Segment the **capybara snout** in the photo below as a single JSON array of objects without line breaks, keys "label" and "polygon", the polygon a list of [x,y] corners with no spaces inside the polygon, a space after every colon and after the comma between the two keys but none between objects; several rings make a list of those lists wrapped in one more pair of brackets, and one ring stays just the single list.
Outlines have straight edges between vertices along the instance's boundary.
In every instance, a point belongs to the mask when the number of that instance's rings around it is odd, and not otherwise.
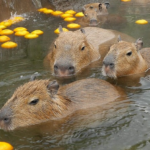
[{"label": "capybara snout", "polygon": [[62,76],[69,76],[75,74],[75,67],[71,64],[67,64],[55,63],[54,66],[54,72],[57,77],[57,75]]},{"label": "capybara snout", "polygon": [[9,127],[10,123],[11,123],[11,119],[13,115],[11,108],[9,106],[8,104],[8,106],[1,110],[0,113],[0,127],[5,129],[6,131],[7,127]]}]

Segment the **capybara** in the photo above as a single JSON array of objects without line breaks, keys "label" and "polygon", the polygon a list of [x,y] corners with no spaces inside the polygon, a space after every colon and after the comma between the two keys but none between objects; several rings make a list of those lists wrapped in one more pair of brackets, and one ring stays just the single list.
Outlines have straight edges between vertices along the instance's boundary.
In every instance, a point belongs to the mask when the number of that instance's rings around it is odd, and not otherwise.
[{"label": "capybara", "polygon": [[110,2],[107,2],[103,3],[93,3],[87,4],[82,7],[82,12],[84,13],[84,17],[78,19],[77,22],[78,22],[83,26],[97,26],[98,24],[103,25],[103,24],[105,25],[106,24],[117,25],[125,22],[125,19],[120,16],[115,15],[111,15],[108,13],[109,3]]},{"label": "capybara", "polygon": [[106,15],[108,14],[108,10],[107,10],[109,6],[109,3],[107,2],[105,3],[93,3],[87,4],[82,7],[82,12],[84,13],[84,17],[82,19],[83,22],[90,25],[96,25],[99,23],[99,19],[98,16],[102,15]]},{"label": "capybara", "polygon": [[108,76],[114,78],[125,76],[133,74],[137,74],[145,72],[149,67],[150,69],[150,48],[146,48],[142,49],[141,50],[143,43],[141,39],[139,39],[134,43],[132,43],[120,40],[117,44],[115,44],[110,47],[110,51],[108,53],[105,57],[103,61],[103,65],[102,70],[103,75]]},{"label": "capybara", "polygon": [[119,35],[121,35],[123,39],[129,41],[133,41],[133,38],[125,34],[121,33],[117,31],[109,30],[104,29],[95,27],[86,27],[80,30],[74,31],[62,32],[61,26],[60,28],[60,33],[58,37],[55,41],[53,45],[51,45],[50,50],[48,54],[45,59],[44,63],[50,65],[51,70],[54,75],[63,77],[66,76],[74,75],[75,74],[80,70],[94,61],[104,57],[108,51],[111,45],[117,42],[118,36]]},{"label": "capybara", "polygon": [[51,81],[47,80],[36,80],[28,82],[21,86],[16,90],[12,96],[5,104],[0,111],[0,128],[4,130],[13,130],[19,127],[24,127],[40,123],[44,121],[51,120],[61,119],[75,112],[75,111],[82,110],[99,106],[105,107],[104,105],[114,101],[118,98],[122,96],[124,92],[115,87],[108,82],[98,79],[91,78],[87,79],[79,80],[63,86],[59,86],[56,80]]}]

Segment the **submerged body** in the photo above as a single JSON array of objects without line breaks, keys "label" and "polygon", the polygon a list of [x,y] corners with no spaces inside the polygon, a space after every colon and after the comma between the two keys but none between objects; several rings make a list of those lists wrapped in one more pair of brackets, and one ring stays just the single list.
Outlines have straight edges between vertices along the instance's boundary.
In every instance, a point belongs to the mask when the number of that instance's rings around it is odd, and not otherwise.
[{"label": "submerged body", "polygon": [[105,57],[103,61],[103,65],[102,70],[103,75],[108,76],[114,78],[135,74],[139,74],[145,72],[149,67],[150,69],[150,48],[141,49],[141,48],[143,44],[140,38],[135,42],[137,43],[133,43],[122,41],[118,42],[118,43],[113,45],[110,47],[110,51],[108,53]]},{"label": "submerged body", "polygon": [[133,38],[125,34],[121,33],[117,31],[103,29],[95,27],[86,27],[82,29],[82,31],[78,30],[73,32],[71,31],[65,32],[61,32],[56,40],[55,39],[54,45],[51,45],[50,50],[48,54],[45,59],[45,64],[49,64],[52,72],[54,75],[63,77],[66,76],[74,75],[75,74],[80,70],[94,61],[101,59],[106,55],[111,45],[117,42],[118,35],[122,36],[124,40],[131,41],[133,41]]},{"label": "submerged body", "polygon": [[105,104],[112,102],[123,94],[122,92],[115,87],[109,83],[103,80],[97,79],[84,79],[69,84],[64,86],[59,87],[57,81],[41,80],[30,81],[17,89],[12,96],[6,103],[0,111],[0,128],[6,130],[13,130],[19,127],[24,127],[40,123],[47,120],[58,120],[63,118],[73,113],[78,110],[82,110],[83,111],[88,108],[91,108],[99,106],[105,107]]}]

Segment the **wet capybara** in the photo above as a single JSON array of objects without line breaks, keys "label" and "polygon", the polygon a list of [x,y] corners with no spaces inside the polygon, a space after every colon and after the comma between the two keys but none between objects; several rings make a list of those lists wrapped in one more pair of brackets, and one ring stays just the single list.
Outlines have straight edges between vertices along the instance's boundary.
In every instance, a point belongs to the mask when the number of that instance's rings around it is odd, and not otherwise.
[{"label": "wet capybara", "polygon": [[108,76],[114,78],[125,76],[133,74],[137,74],[145,72],[149,67],[150,69],[150,48],[146,48],[142,49],[141,50],[143,43],[141,39],[139,39],[134,43],[132,43],[124,41],[120,41],[116,44],[115,44],[110,47],[110,51],[108,53],[105,57],[103,61],[103,65],[102,70],[103,75]]},{"label": "wet capybara", "polygon": [[115,24],[117,25],[125,22],[125,19],[120,16],[114,15],[110,15],[108,12],[109,4],[110,6],[109,2],[104,2],[106,3],[93,3],[87,4],[82,7],[82,12],[84,13],[84,17],[78,19],[77,22],[78,22],[83,26],[97,26],[99,24],[101,25],[105,24],[109,24],[113,25]]},{"label": "wet capybara", "polygon": [[62,119],[78,110],[82,110],[95,107],[100,106],[104,107],[104,105],[114,101],[118,98],[122,96],[124,92],[116,87],[107,82],[103,80],[91,78],[87,79],[79,80],[63,86],[59,86],[56,80],[52,81],[46,80],[36,80],[28,82],[21,86],[16,90],[12,96],[5,104],[0,111],[0,128],[4,130],[13,130],[19,127],[24,127],[40,123],[44,121]]},{"label": "wet capybara", "polygon": [[95,27],[86,27],[81,30],[74,31],[62,32],[62,29],[60,29],[60,33],[58,37],[55,41],[53,45],[51,45],[50,50],[48,54],[45,59],[44,63],[50,65],[51,70],[54,75],[63,77],[66,76],[74,75],[75,74],[80,70],[94,61],[104,57],[108,51],[111,45],[117,42],[118,36],[119,35],[121,35],[123,39],[129,41],[133,41],[133,38],[125,34],[121,33],[117,31],[109,30],[104,29]]}]

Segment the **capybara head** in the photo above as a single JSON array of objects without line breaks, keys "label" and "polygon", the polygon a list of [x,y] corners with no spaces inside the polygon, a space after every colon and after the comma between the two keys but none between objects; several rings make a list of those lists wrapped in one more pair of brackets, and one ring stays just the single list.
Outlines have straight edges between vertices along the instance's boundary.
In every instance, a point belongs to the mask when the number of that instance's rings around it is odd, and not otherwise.
[{"label": "capybara head", "polygon": [[82,11],[84,13],[84,17],[83,19],[85,23],[86,21],[89,25],[94,26],[95,26],[99,23],[98,18],[99,15],[104,15],[108,14],[108,9],[107,11],[109,4],[110,3],[106,2],[104,3],[95,3],[87,4],[83,6]]},{"label": "capybara head", "polygon": [[91,52],[93,52],[93,48],[87,41],[85,33],[86,32],[82,29],[78,31],[80,32],[75,31],[75,32],[70,31],[66,32],[62,32],[62,31],[60,28],[61,33],[60,33],[58,38],[55,41],[52,49],[48,55],[47,58],[49,60],[51,69],[54,74],[54,75],[62,77],[69,76],[76,74],[80,69],[90,64],[93,59],[92,56],[93,58],[94,53]]},{"label": "capybara head", "polygon": [[68,101],[62,101],[62,97],[61,97],[57,95],[57,91],[59,87],[57,81],[41,80],[35,80],[24,84],[24,85],[19,87],[14,93],[10,99],[5,104],[0,111],[0,128],[4,130],[14,130],[14,129],[19,127],[23,127],[40,123],[41,122],[45,121],[48,119],[52,119],[58,117],[62,114],[62,110],[67,110],[66,105]]},{"label": "capybara head", "polygon": [[[104,76],[108,76],[114,78],[121,77],[119,76],[124,76],[132,74],[140,73],[143,72],[143,68],[145,72],[145,68],[146,66],[144,64],[143,58],[140,53],[140,49],[142,48],[143,43],[141,39],[139,39],[135,42],[137,43],[132,43],[119,40],[119,42],[118,43],[111,46],[110,49],[110,50],[105,57],[103,61],[102,73]],[[143,65],[145,66],[142,66]]]}]

